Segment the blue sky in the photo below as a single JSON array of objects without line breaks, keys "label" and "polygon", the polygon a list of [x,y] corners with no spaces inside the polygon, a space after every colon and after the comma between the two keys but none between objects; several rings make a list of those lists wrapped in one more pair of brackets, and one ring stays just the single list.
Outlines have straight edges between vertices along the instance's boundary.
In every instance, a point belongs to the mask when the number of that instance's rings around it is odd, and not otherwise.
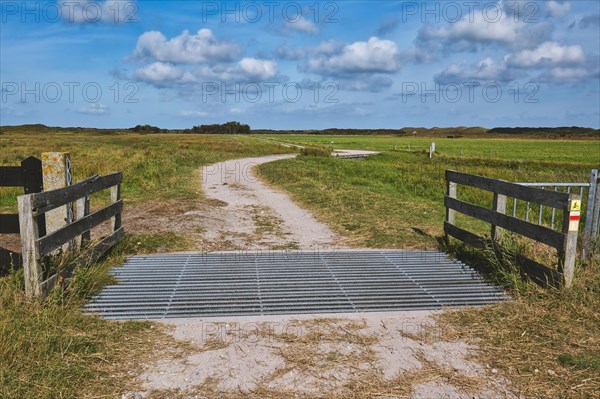
[{"label": "blue sky", "polygon": [[29,2],[1,0],[0,31],[0,125],[39,123],[56,126],[126,127],[144,123],[172,129],[237,120],[257,128],[285,129],[358,128],[399,128],[405,126],[588,126],[600,129],[600,1],[588,1],[362,1],[157,1],[73,0]]}]

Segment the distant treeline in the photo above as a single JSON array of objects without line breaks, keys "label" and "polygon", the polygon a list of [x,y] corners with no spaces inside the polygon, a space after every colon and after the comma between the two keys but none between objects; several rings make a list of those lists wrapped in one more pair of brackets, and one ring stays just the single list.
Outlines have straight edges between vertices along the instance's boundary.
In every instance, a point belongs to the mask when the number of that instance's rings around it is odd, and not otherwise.
[{"label": "distant treeline", "polygon": [[194,126],[193,128],[184,130],[183,133],[200,134],[249,134],[251,131],[250,126],[246,124],[242,124],[236,121],[232,121],[224,124],[215,124]]},{"label": "distant treeline", "polygon": [[168,129],[162,129],[158,127],[149,125],[136,125],[135,127],[128,129],[130,130],[137,133],[151,134],[160,133],[169,133]]},{"label": "distant treeline", "polygon": [[600,134],[600,130],[596,129],[573,126],[571,127],[553,127],[555,128],[547,127],[498,127],[488,130],[488,134],[501,134],[524,135],[545,135],[549,134],[568,135],[591,135]]},{"label": "distant treeline", "polygon": [[303,134],[326,135],[381,135],[404,136],[450,136],[457,137],[479,135],[483,135],[489,130],[482,127],[461,127],[451,127],[445,128],[435,127],[431,128],[417,127],[405,127],[397,129],[354,129],[332,128],[320,130],[278,130],[258,129],[252,130],[252,134]]},{"label": "distant treeline", "polygon": [[582,136],[595,136],[600,135],[600,130],[598,129],[579,127],[542,127],[538,128],[526,127],[500,127],[489,129],[482,127],[468,127],[461,126],[457,127],[434,127],[430,128],[418,127],[405,127],[398,129],[336,129],[336,128],[320,130],[252,130],[252,134],[288,134],[343,135],[385,135],[408,136],[430,136],[453,137],[453,138],[478,136],[483,137],[492,134],[517,135],[528,136],[571,136],[575,135]]},{"label": "distant treeline", "polygon": [[396,129],[358,129],[332,128],[320,130],[287,130],[253,129],[248,125],[234,120],[223,124],[198,125],[188,129],[165,129],[150,125],[139,125],[126,129],[103,129],[80,127],[51,127],[41,124],[34,124],[15,126],[0,126],[0,134],[11,132],[33,133],[54,132],[84,132],[109,135],[133,132],[144,134],[159,134],[163,133],[176,134],[301,134],[328,135],[381,135],[404,136],[439,137],[457,138],[466,137],[488,137],[492,135],[508,135],[524,137],[557,138],[565,137],[600,138],[600,129],[580,127],[498,127],[490,129],[482,127],[434,127],[430,128],[420,127],[404,127]]},{"label": "distant treeline", "polygon": [[249,134],[251,131],[250,126],[236,121],[232,121],[222,124],[215,124],[194,126],[190,129],[176,130],[162,129],[158,127],[149,125],[137,125],[129,130],[139,133],[147,134],[166,133],[197,134]]},{"label": "distant treeline", "polygon": [[327,135],[395,135],[402,136],[409,135],[409,132],[402,129],[354,129],[332,128],[319,130],[281,130],[259,129],[252,130],[252,134],[311,134],[320,135],[318,134]]}]

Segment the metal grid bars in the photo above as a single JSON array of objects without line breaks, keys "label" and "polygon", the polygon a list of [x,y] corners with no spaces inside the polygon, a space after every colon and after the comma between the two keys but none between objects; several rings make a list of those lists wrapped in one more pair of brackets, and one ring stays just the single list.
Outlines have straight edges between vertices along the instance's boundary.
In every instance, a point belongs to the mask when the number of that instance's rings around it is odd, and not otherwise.
[{"label": "metal grid bars", "polygon": [[163,318],[287,314],[336,313],[436,309],[447,307],[484,305],[505,299],[504,294],[497,288],[483,281],[476,272],[464,264],[450,259],[443,253],[432,251],[337,251],[333,252],[278,252],[189,254],[134,256],[114,272],[119,284],[108,286],[85,306],[86,312],[95,313],[109,319],[158,319]]}]

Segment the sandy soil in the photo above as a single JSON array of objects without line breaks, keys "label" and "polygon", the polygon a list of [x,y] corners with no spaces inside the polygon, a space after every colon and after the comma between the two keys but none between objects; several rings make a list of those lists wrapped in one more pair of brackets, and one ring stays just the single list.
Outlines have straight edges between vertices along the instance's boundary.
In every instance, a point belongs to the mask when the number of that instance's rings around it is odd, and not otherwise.
[{"label": "sandy soil", "polygon": [[183,236],[192,243],[190,250],[205,252],[235,250],[270,249],[274,250],[305,249],[316,250],[341,248],[345,247],[345,240],[334,233],[325,225],[317,221],[312,214],[301,208],[285,194],[265,184],[257,178],[254,168],[263,163],[294,157],[294,154],[238,159],[206,166],[198,174],[198,191],[204,192],[204,198],[194,201],[179,201],[172,203],[152,202],[124,208],[123,223],[129,233],[174,232]]},{"label": "sandy soil", "polygon": [[291,200],[287,195],[268,186],[257,178],[253,169],[260,164],[295,157],[294,153],[282,155],[232,160],[207,166],[202,171],[202,187],[207,198],[224,203],[225,206],[214,209],[210,222],[206,226],[205,236],[209,241],[217,239],[231,243],[237,248],[254,249],[292,248],[297,249],[321,249],[341,246],[341,240],[325,225],[317,221],[312,214],[301,208]]},{"label": "sandy soil", "polygon": [[242,317],[232,318],[176,319],[162,321],[174,327],[173,334],[176,339],[190,341],[198,348],[182,358],[164,359],[146,367],[146,372],[140,376],[147,391],[141,393],[142,397],[174,397],[215,398],[242,397],[313,398],[317,397],[402,398],[509,398],[516,397],[502,387],[506,384],[487,367],[475,363],[470,358],[478,349],[461,341],[444,341],[444,332],[438,328],[430,312],[396,312],[389,313]]},{"label": "sandy soil", "polygon": [[344,158],[347,157],[351,158],[352,157],[362,157],[380,154],[380,152],[374,151],[356,150],[338,149],[334,149],[332,153],[332,157],[333,156]]}]

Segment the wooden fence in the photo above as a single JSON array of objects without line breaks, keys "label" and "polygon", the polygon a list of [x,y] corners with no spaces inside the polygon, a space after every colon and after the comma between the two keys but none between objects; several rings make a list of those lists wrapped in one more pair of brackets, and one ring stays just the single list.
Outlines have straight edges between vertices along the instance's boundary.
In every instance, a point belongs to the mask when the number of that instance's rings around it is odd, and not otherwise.
[{"label": "wooden fence", "polygon": [[[42,161],[34,157],[29,157],[21,162],[21,166],[0,166],[0,187],[23,187],[25,194],[36,193],[43,191]],[[12,252],[4,248],[0,247],[0,276],[9,271],[11,267],[20,267],[22,261],[20,253]],[[20,234],[18,214],[0,214],[0,234]],[[38,229],[45,235],[45,222],[43,216],[38,219]]]},{"label": "wooden fence", "polygon": [[[503,229],[519,234],[557,249],[558,253],[558,264],[555,270],[525,258],[519,259],[524,272],[538,280],[554,283],[560,283],[565,287],[571,287],[577,251],[577,241],[581,202],[581,195],[538,189],[500,180],[446,170],[447,194],[445,198],[446,216],[444,227],[446,237],[451,236],[475,247],[485,248],[490,240],[455,226],[455,211],[486,222],[491,225],[490,234],[492,244],[501,241]],[[556,209],[562,212],[562,231],[556,231],[545,226],[532,223],[506,214],[507,196],[516,199]],[[466,202],[457,199],[457,184],[479,188],[493,193],[493,203],[490,209]]]},{"label": "wooden fence", "polygon": [[[96,261],[124,236],[124,232],[121,222],[121,215],[123,204],[121,197],[120,186],[122,179],[122,173],[118,172],[104,177],[94,176],[86,180],[64,188],[40,193],[30,194],[18,197],[19,219],[23,251],[23,262],[25,274],[25,288],[28,296],[43,299],[56,284],[64,279],[69,277],[76,266]],[[112,225],[111,234],[104,238],[95,245],[86,249],[62,271],[45,279],[43,267],[45,258],[66,244],[75,240],[81,241],[81,248],[86,248],[90,238],[90,230],[112,218]],[[39,219],[47,212],[70,203],[76,203],[77,219],[72,223],[56,231],[43,235],[38,228]],[[90,214],[89,197],[93,194],[110,188],[111,205]]]}]

